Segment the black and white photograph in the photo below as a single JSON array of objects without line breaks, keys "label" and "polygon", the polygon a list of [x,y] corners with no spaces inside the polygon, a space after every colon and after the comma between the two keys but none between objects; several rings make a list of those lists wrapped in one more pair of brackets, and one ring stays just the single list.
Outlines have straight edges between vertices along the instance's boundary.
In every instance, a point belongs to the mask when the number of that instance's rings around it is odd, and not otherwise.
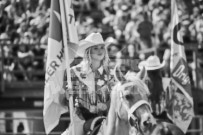
[{"label": "black and white photograph", "polygon": [[203,0],[0,0],[0,135],[203,135]]}]

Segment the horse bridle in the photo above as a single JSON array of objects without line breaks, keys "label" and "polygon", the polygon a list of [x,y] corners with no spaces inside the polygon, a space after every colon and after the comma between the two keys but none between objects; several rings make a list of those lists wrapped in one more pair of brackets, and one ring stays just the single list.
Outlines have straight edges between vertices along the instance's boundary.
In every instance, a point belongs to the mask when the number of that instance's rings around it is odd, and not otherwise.
[{"label": "horse bridle", "polygon": [[[139,126],[138,119],[138,118],[134,113],[139,106],[140,108],[140,106],[145,104],[149,106],[151,112],[152,110],[152,109],[149,103],[150,102],[148,102],[145,100],[140,100],[136,102],[130,109],[125,106],[126,109],[128,113],[128,118],[129,124],[133,127],[135,127],[140,133],[141,131],[141,130]],[[119,88],[121,89],[127,87],[127,86],[131,86],[134,85],[134,82],[130,82],[126,84],[124,84],[124,85]],[[123,102],[123,96],[124,98],[122,91],[120,90],[119,93],[120,93],[121,103]]]},{"label": "horse bridle", "polygon": [[151,110],[150,104],[145,100],[141,100],[139,101],[132,106],[128,111],[128,119],[129,121],[132,117],[132,120],[137,121],[137,115],[136,117],[134,113],[138,107],[140,107],[140,106],[145,104],[149,106],[150,110]]}]

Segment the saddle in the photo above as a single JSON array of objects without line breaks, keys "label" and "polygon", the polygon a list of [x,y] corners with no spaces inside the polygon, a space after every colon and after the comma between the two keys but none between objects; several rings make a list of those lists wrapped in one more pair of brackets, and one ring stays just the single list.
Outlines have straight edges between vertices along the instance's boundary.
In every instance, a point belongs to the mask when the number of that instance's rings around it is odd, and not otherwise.
[{"label": "saddle", "polygon": [[107,118],[103,116],[99,116],[97,117],[96,117],[86,121],[84,124],[83,129],[85,133],[85,135],[96,135],[98,132],[101,126],[103,120]]}]

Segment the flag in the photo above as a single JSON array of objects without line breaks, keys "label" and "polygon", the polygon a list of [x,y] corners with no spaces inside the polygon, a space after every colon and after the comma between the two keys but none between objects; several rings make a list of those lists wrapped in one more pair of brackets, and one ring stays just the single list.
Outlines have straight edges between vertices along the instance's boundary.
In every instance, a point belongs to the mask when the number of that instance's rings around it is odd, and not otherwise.
[{"label": "flag", "polygon": [[69,69],[69,64],[73,61],[75,53],[77,49],[78,38],[75,23],[74,13],[72,7],[71,1],[57,0],[51,0],[50,21],[49,32],[47,52],[46,70],[45,77],[44,98],[44,102],[43,115],[45,130],[47,134],[51,132],[56,125],[58,125],[60,117],[62,114],[68,111],[68,106],[65,101],[66,97],[65,95],[65,91],[63,87],[64,81],[64,74],[66,69],[70,70]]},{"label": "flag", "polygon": [[189,126],[194,115],[193,104],[193,99],[191,91],[191,85],[188,70],[187,62],[186,58],[184,45],[182,37],[179,31],[181,27],[181,23],[179,20],[178,11],[176,3],[176,0],[172,0],[171,7],[172,15],[171,13],[172,22],[171,39],[172,37],[171,44],[171,61],[170,65],[171,75],[171,91],[173,91],[172,102],[172,108],[169,112],[169,115],[173,122],[174,122],[185,134]]}]

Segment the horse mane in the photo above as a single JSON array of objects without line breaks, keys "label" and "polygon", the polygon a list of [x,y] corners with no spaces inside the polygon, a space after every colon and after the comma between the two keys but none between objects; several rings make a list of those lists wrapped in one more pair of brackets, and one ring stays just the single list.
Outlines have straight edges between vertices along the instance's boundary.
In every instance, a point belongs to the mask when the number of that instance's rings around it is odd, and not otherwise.
[{"label": "horse mane", "polygon": [[117,88],[119,87],[118,83],[117,86],[116,84],[111,92],[111,101],[109,110],[106,121],[106,126],[107,124],[106,130],[103,135],[122,135],[124,134],[129,135],[129,131],[130,125],[128,123],[128,114],[126,108],[123,106],[119,97],[119,92]]},{"label": "horse mane", "polygon": [[141,80],[145,78],[141,78],[137,75],[140,75],[135,73],[136,72],[129,72],[131,73],[127,73],[125,76],[126,80],[130,82],[134,82],[134,86],[135,85],[139,88],[140,92],[140,93],[145,92],[145,94],[150,95],[150,92],[147,86],[144,81],[145,80]]}]

